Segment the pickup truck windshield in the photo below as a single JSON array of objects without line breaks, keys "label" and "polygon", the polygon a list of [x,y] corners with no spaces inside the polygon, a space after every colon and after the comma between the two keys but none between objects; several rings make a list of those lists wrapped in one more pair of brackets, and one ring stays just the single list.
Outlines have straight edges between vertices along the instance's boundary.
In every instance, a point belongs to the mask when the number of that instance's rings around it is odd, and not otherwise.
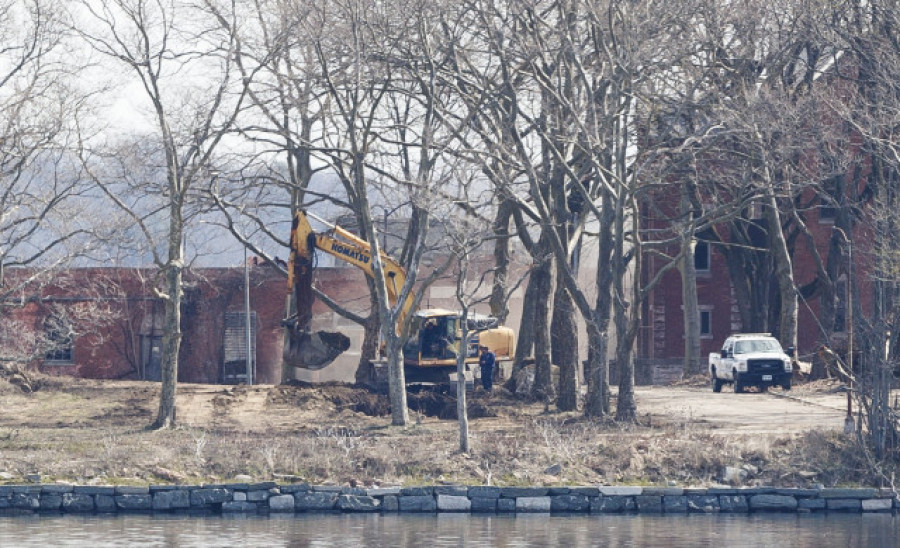
[{"label": "pickup truck windshield", "polygon": [[734,354],[741,354],[757,352],[781,352],[782,350],[778,341],[771,339],[763,339],[761,340],[752,340],[736,341],[734,349]]}]

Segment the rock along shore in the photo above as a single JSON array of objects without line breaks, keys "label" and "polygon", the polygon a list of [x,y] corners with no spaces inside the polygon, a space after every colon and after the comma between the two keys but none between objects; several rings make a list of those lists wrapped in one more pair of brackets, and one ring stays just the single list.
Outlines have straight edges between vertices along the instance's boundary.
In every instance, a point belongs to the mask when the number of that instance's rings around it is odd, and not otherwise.
[{"label": "rock along shore", "polygon": [[455,512],[474,513],[643,513],[659,514],[791,512],[894,512],[900,509],[900,499],[893,491],[870,488],[830,488],[812,489],[761,487],[747,488],[714,487],[702,488],[605,486],[551,487],[441,486],[364,488],[264,482],[260,483],[231,483],[216,485],[86,486],[62,484],[0,485],[0,515],[25,515],[39,513],[113,514],[118,513],[171,513],[192,515],[241,513],[246,514],[335,512],[425,513]]}]

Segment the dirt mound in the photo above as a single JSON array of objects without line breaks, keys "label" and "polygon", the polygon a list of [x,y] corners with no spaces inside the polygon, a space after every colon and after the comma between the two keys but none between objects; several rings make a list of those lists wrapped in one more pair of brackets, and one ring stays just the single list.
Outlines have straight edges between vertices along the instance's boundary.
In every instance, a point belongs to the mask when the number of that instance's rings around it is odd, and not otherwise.
[{"label": "dirt mound", "polygon": [[[390,403],[387,395],[374,393],[367,389],[343,383],[312,384],[293,380],[289,385],[274,386],[268,394],[268,403],[305,408],[321,407],[325,404],[333,406],[335,411],[348,410],[373,417],[386,416],[390,414]],[[426,416],[446,420],[457,420],[457,401],[453,386],[422,386],[409,389],[407,403],[410,410]],[[490,400],[480,395],[470,396],[467,400],[469,418],[498,417],[495,400]]]},{"label": "dirt mound", "polygon": [[368,390],[350,387],[335,387],[332,389],[326,390],[324,394],[338,409],[348,409],[365,415],[374,417],[390,415],[390,405],[387,396],[373,393]]},{"label": "dirt mound", "polygon": [[[845,390],[845,385],[841,380],[834,378],[811,381],[798,380],[796,375],[793,384],[793,390],[799,393],[831,393]],[[698,374],[670,383],[670,386],[687,387],[704,387],[710,384],[709,376],[705,374]]]},{"label": "dirt mound", "polygon": [[450,420],[456,418],[456,398],[437,391],[419,391],[419,392],[408,394],[408,406],[411,410],[427,416]]},{"label": "dirt mound", "polygon": [[680,379],[670,383],[671,386],[688,387],[701,387],[710,385],[710,378],[708,374],[704,374],[697,374]]},{"label": "dirt mound", "polygon": [[267,400],[274,404],[281,404],[302,407],[310,407],[322,402],[328,402],[338,410],[346,409],[369,416],[376,417],[385,416],[390,413],[390,406],[387,396],[374,393],[366,389],[343,383],[335,383],[313,384],[300,381],[293,381],[289,384],[272,387]]},{"label": "dirt mound", "polygon": [[[410,409],[426,416],[433,417],[444,420],[457,420],[457,400],[453,387],[434,387],[430,389],[419,390],[408,395],[408,405]],[[477,395],[469,395],[466,400],[467,404],[467,417],[471,419],[498,416],[496,405],[499,401],[499,396],[485,397],[482,392]]]},{"label": "dirt mound", "polygon": [[793,392],[799,394],[808,394],[837,393],[846,391],[846,384],[842,381],[836,378],[822,379],[801,383],[794,383],[793,388]]},{"label": "dirt mound", "polygon": [[496,409],[492,406],[490,402],[480,399],[475,400],[470,400],[467,411],[467,416],[471,419],[499,417]]},{"label": "dirt mound", "polygon": [[[798,380],[795,374],[792,390],[794,394],[817,394],[842,392],[846,390],[846,384],[838,379],[834,378],[811,381]],[[696,374],[671,383],[669,386],[680,387],[706,387],[710,385],[709,375],[703,374]]]},{"label": "dirt mound", "polygon": [[25,393],[33,393],[45,387],[56,387],[49,376],[40,373],[36,371],[28,370],[14,365],[6,366],[8,365],[0,366],[0,380],[3,384],[3,389],[11,389],[11,387],[15,387]]}]

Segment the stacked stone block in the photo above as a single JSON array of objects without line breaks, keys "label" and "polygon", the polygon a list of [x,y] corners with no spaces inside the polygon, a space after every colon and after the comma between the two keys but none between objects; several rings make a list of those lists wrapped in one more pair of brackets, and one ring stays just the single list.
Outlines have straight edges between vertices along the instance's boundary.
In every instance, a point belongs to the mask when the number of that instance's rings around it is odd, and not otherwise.
[{"label": "stacked stone block", "polygon": [[231,513],[371,513],[636,513],[660,514],[792,512],[893,512],[900,508],[900,499],[891,491],[871,488],[837,489],[734,488],[726,487],[695,488],[620,486],[551,487],[439,486],[363,488],[263,482],[213,485],[77,486],[62,484],[0,485],[0,514],[11,515],[42,513],[172,513],[195,514]]}]

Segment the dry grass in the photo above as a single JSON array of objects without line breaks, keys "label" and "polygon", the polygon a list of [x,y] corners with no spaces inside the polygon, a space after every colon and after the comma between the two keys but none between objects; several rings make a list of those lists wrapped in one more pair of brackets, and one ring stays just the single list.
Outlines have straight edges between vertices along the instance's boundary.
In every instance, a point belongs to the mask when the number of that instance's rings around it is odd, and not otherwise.
[{"label": "dry grass", "polygon": [[749,469],[743,483],[786,486],[869,484],[871,480],[851,441],[841,436],[816,432],[787,436],[723,433],[691,419],[689,411],[665,422],[658,417],[642,418],[641,424],[623,426],[610,421],[590,421],[577,414],[545,412],[542,405],[519,402],[501,393],[489,399],[476,394],[469,401],[478,418],[471,419],[472,450],[467,454],[459,453],[457,421],[437,418],[433,408],[422,412],[420,424],[402,428],[390,427],[385,399],[347,386],[233,387],[187,385],[179,388],[179,428],[168,431],[146,431],[154,415],[158,386],[146,383],[42,378],[38,390],[28,393],[0,378],[0,469],[11,482],[21,481],[25,474],[40,473],[45,481],[116,484],[223,482],[245,474],[254,479],[364,485],[455,483],[466,484],[525,485],[626,484],[701,486],[720,482],[725,466]]}]

